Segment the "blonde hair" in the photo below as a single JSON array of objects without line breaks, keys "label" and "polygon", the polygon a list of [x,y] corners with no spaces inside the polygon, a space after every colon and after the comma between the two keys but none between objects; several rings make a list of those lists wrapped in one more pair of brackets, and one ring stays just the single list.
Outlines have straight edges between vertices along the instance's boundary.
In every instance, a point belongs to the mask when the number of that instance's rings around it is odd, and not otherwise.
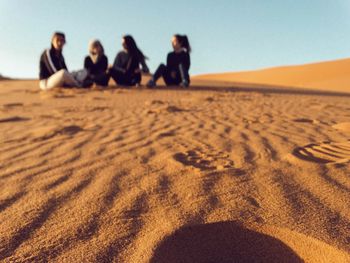
[{"label": "blonde hair", "polygon": [[91,54],[92,49],[97,47],[101,48],[100,49],[101,54],[99,55],[103,55],[104,53],[104,49],[100,41],[96,39],[94,39],[90,41],[89,46],[89,51]]}]

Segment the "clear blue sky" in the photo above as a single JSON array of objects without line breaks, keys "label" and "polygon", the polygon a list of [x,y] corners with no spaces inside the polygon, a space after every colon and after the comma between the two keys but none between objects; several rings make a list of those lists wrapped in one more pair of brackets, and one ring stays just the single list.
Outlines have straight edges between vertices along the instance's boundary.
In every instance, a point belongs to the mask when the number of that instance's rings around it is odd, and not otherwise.
[{"label": "clear blue sky", "polygon": [[93,38],[101,39],[111,64],[115,55],[121,48],[121,37],[125,34],[132,34],[143,51],[150,59],[148,63],[153,72],[159,63],[165,61],[166,55],[171,49],[170,40],[173,33],[184,33],[188,35],[193,48],[191,74],[247,70],[282,65],[296,64],[350,57],[350,0],[241,0],[181,0],[175,1],[163,0],[133,1],[107,0],[103,1],[75,0],[0,0],[0,74],[16,77],[38,77],[38,62],[41,52],[50,45],[50,39],[53,31],[59,30],[66,33],[67,41],[64,52],[66,62],[70,70],[81,69],[89,40]]}]

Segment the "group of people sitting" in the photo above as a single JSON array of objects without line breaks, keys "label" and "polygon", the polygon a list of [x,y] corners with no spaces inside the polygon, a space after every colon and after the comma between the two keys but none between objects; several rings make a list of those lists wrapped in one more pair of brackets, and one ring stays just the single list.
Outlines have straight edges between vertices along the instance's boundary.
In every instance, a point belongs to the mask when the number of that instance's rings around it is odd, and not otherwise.
[{"label": "group of people sitting", "polygon": [[[51,48],[44,51],[41,56],[40,61],[39,85],[42,90],[48,90],[57,87],[90,87],[94,84],[100,86],[107,86],[111,77],[117,85],[128,86],[140,85],[142,76],[142,73],[149,73],[149,69],[146,63],[147,58],[138,47],[133,37],[129,35],[122,37],[122,44],[123,50],[118,53],[114,61],[113,65],[109,65],[107,56],[105,55],[103,46],[99,40],[94,40],[89,43],[89,54],[84,61],[84,69],[74,72],[69,72],[66,65],[62,52],[64,46],[66,42],[65,34],[61,32],[55,32],[52,37]],[[163,78],[166,85],[179,85],[184,87],[188,87],[190,83],[189,71],[190,65],[190,56],[191,48],[187,36],[175,34],[172,39],[172,43],[173,51],[168,54],[166,64],[161,64],[146,85],[150,88],[155,87],[158,79]]]}]

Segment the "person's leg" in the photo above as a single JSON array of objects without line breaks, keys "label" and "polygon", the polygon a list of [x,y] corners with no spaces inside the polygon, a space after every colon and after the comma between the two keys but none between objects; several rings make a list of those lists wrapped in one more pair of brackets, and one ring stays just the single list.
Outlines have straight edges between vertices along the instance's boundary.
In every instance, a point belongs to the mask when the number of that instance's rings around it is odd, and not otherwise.
[{"label": "person's leg", "polygon": [[103,86],[108,86],[108,84],[110,76],[108,74],[104,73],[102,74],[96,75],[93,79],[96,84],[96,85]]},{"label": "person's leg", "polygon": [[178,78],[178,73],[176,72],[172,72],[167,69],[166,69],[163,75],[163,77],[164,81],[167,86],[178,85],[179,85],[180,81],[179,76]]},{"label": "person's leg", "polygon": [[82,86],[81,83],[80,83],[75,79],[74,75],[69,72],[66,70],[64,70],[64,76],[63,74],[64,81],[63,85],[69,87],[80,87]]},{"label": "person's leg", "polygon": [[159,66],[153,75],[153,77],[152,78],[155,83],[156,83],[159,78],[163,76],[167,68],[164,64],[160,64]]},{"label": "person's leg", "polygon": [[141,73],[139,73],[135,74],[132,78],[131,83],[133,85],[140,85],[142,78]]},{"label": "person's leg", "polygon": [[162,64],[161,63],[155,72],[152,77],[147,84],[148,87],[154,87],[156,84],[157,80],[162,76],[166,84],[171,83],[171,77],[167,68],[166,65]]},{"label": "person's leg", "polygon": [[41,90],[46,90],[47,89],[46,82],[47,84],[47,79],[43,79],[39,81],[39,86]]},{"label": "person's leg", "polygon": [[[78,87],[82,87],[84,83],[85,79],[86,80],[88,76],[88,71],[86,69],[82,69],[82,70],[71,72],[70,74],[78,84]],[[70,85],[69,83],[68,85]]]},{"label": "person's leg", "polygon": [[44,90],[48,90],[57,87],[61,87],[65,86],[74,87],[79,87],[80,85],[74,78],[67,70],[66,70],[63,69],[58,71],[48,78],[45,82],[43,81],[40,82],[40,88]]},{"label": "person's leg", "polygon": [[41,80],[40,87],[43,90],[48,90],[57,87],[62,87],[64,84],[65,75],[66,70],[63,70],[63,69],[59,71],[50,76],[45,82]]},{"label": "person's leg", "polygon": [[117,85],[127,86],[130,85],[130,80],[128,80],[127,76],[124,74],[112,68],[110,71],[110,75]]}]

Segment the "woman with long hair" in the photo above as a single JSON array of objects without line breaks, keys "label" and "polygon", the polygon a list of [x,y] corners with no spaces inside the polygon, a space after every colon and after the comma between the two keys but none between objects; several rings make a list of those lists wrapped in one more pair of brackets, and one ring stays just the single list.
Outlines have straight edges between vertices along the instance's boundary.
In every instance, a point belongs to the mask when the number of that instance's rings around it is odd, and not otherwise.
[{"label": "woman with long hair", "polygon": [[90,86],[94,84],[101,86],[108,86],[109,76],[107,73],[108,63],[108,59],[104,52],[104,48],[99,40],[93,39],[95,40],[90,41],[89,46],[89,56],[86,56],[84,62],[84,67],[88,72],[88,77],[86,83],[87,86]]},{"label": "woman with long hair", "polygon": [[118,85],[129,86],[139,85],[141,82],[141,72],[148,73],[149,70],[145,62],[147,58],[138,47],[133,37],[129,35],[127,35],[122,38],[122,44],[123,50],[118,53],[116,57],[113,65],[109,71],[110,75],[113,79]]},{"label": "woman with long hair", "polygon": [[66,42],[65,34],[61,32],[55,32],[52,37],[51,42],[51,48],[45,50],[42,54],[40,58],[39,68],[39,78],[40,80],[39,85],[42,90],[47,90],[51,89],[55,87],[82,87],[87,75],[87,71],[83,70],[71,73],[68,71],[62,52],[64,46]]},{"label": "woman with long hair", "polygon": [[166,65],[162,64],[158,67],[154,74],[147,84],[149,88],[156,86],[156,81],[162,76],[167,86],[172,85],[180,85],[184,87],[188,87],[190,83],[189,71],[190,65],[190,56],[191,48],[187,35],[182,35],[177,34],[172,37],[171,43],[172,42],[173,51],[167,54],[167,61]]}]

